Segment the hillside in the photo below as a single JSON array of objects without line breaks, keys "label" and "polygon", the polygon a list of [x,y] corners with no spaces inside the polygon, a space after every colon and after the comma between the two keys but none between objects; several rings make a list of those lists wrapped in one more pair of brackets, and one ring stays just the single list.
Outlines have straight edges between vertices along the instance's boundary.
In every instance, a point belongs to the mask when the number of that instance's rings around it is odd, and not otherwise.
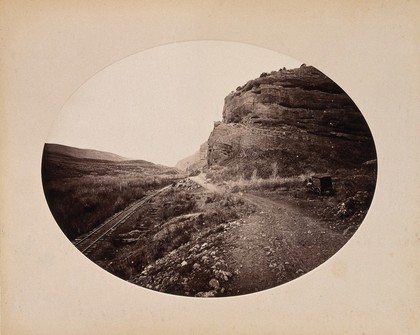
[{"label": "hillside", "polygon": [[[78,249],[94,262],[109,272],[136,285],[166,293],[198,297],[222,297],[252,293],[281,285],[310,271],[334,255],[351,237],[365,218],[375,192],[377,164],[374,141],[363,115],[347,94],[331,80],[313,67],[303,66],[297,69],[275,71],[263,74],[239,87],[225,98],[222,122],[216,122],[208,140],[192,155],[178,162],[175,169],[139,160],[119,160],[112,155],[78,149],[45,145],[42,167],[44,191],[52,212],[62,230]],[[318,180],[316,174],[327,174],[328,193],[313,187]]]},{"label": "hillside", "polygon": [[[289,198],[301,209],[310,209],[321,220],[329,223],[330,227],[347,235],[353,234],[360,225],[370,206],[376,186],[377,164],[375,144],[368,125],[359,109],[351,99],[336,83],[312,66],[303,65],[299,68],[262,73],[260,77],[249,81],[226,96],[222,116],[222,122],[214,122],[214,128],[208,139],[206,166],[202,168],[209,181],[222,185],[232,192],[256,192],[264,197],[276,200],[285,196]],[[316,174],[331,175],[334,195],[331,197],[321,197],[308,193],[307,182]]]},{"label": "hillside", "polygon": [[192,155],[185,158],[179,161],[175,166],[178,169],[182,171],[189,172],[194,172],[195,170],[199,170],[203,168],[207,165],[207,151],[208,145],[207,141],[201,145],[198,151],[197,151]]},{"label": "hillside", "polygon": [[52,154],[57,154],[79,158],[100,160],[117,161],[124,161],[129,159],[112,153],[101,151],[89,149],[81,149],[69,146],[59,144],[49,143],[45,143],[45,152]]},{"label": "hillside", "polygon": [[[91,150],[79,149],[65,146],[45,144],[42,162],[42,179],[45,196],[54,217],[58,224],[65,234],[71,240],[84,233],[91,230],[112,215],[134,201],[142,198],[149,192],[171,183],[179,177],[179,173],[176,169],[162,166],[141,160],[122,160],[118,155]],[[95,159],[91,157],[99,157],[102,159]]]}]

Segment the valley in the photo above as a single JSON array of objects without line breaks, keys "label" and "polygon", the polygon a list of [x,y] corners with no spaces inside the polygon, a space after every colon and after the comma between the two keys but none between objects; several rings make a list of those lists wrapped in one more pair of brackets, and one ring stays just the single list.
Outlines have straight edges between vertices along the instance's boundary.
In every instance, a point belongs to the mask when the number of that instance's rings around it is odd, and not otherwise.
[{"label": "valley", "polygon": [[[376,185],[377,166],[375,145],[367,123],[353,101],[331,80],[313,67],[303,65],[297,69],[273,71],[249,81],[226,96],[221,121],[215,122],[207,141],[199,146],[194,154],[179,161],[173,168],[141,160],[135,160],[108,153],[51,144],[45,144],[42,166],[44,192],[52,213],[62,231],[77,248],[101,268],[122,279],[148,289],[171,294],[194,297],[223,297],[253,293],[283,284],[301,276],[325,262],[341,248],[356,232],[366,215],[373,198]],[[332,187],[326,192],[312,187],[317,175],[327,176]]]}]

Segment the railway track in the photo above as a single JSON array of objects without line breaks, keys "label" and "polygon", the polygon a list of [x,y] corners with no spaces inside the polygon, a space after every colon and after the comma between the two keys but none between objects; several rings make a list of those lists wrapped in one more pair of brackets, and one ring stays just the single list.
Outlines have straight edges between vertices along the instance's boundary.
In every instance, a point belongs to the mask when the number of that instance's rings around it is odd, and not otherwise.
[{"label": "railway track", "polygon": [[114,231],[122,224],[128,220],[136,211],[146,203],[159,194],[172,187],[169,185],[131,204],[121,211],[115,214],[109,218],[103,223],[90,232],[74,240],[73,243],[81,252],[87,255],[92,251],[97,243],[102,240],[109,235]]}]

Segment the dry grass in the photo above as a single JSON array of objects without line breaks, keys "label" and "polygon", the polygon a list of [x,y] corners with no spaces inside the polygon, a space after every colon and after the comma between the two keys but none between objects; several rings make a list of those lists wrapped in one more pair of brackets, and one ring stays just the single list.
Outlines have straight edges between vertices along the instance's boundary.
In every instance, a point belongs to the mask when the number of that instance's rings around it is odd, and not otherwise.
[{"label": "dry grass", "polygon": [[259,178],[254,175],[249,179],[240,178],[239,180],[235,181],[227,181],[226,184],[233,192],[248,190],[271,190],[280,189],[288,190],[302,185],[306,179],[311,175],[308,174],[300,174],[302,175],[291,177],[279,177],[279,176],[267,178]]},{"label": "dry grass", "polygon": [[68,238],[72,239],[94,228],[110,216],[126,207],[132,202],[143,197],[147,192],[164,186],[172,182],[176,177],[170,169],[152,165],[140,161],[122,162],[111,162],[79,159],[52,155],[44,155],[42,169],[43,185],[46,198],[52,213],[58,224]]}]

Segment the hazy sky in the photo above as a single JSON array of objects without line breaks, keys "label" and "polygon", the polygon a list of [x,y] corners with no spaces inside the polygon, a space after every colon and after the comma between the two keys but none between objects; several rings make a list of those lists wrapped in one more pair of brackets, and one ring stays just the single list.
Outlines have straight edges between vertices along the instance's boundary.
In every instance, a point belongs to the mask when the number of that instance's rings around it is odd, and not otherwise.
[{"label": "hazy sky", "polygon": [[221,120],[225,96],[251,79],[257,78],[261,73],[283,68],[297,68],[302,63],[278,53],[265,49],[241,43],[210,41],[198,41],[172,44],[154,48],[128,57],[112,64],[98,73],[81,86],[65,104],[51,130],[47,142],[112,152],[128,158],[142,159],[156,163],[172,166],[181,159],[197,151],[199,147],[208,137],[213,127],[213,121]]}]

